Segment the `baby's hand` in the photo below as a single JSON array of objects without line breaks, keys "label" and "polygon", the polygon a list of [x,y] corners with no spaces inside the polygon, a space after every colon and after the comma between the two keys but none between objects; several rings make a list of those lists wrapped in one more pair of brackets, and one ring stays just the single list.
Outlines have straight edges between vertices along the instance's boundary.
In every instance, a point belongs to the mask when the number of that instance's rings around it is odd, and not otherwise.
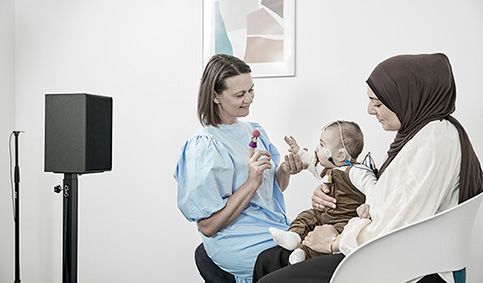
[{"label": "baby's hand", "polygon": [[356,210],[357,214],[360,218],[366,218],[370,219],[371,217],[369,213],[370,206],[369,205],[364,203],[365,204],[361,204]]},{"label": "baby's hand", "polygon": [[284,139],[286,143],[290,146],[289,152],[295,153],[296,155],[300,148],[296,141],[294,137],[290,136],[291,137],[285,136]]}]

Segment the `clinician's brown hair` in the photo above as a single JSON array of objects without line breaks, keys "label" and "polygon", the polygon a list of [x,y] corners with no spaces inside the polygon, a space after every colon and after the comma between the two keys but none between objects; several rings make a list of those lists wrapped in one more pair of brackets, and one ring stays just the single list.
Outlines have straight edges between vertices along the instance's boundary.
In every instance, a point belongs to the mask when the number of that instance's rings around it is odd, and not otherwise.
[{"label": "clinician's brown hair", "polygon": [[203,126],[210,126],[208,125],[216,126],[222,123],[217,105],[213,102],[216,95],[221,93],[226,89],[225,80],[228,78],[247,73],[251,73],[250,67],[242,60],[234,56],[223,54],[217,54],[212,56],[206,66],[201,81],[198,97],[198,105],[197,109],[199,120]]}]

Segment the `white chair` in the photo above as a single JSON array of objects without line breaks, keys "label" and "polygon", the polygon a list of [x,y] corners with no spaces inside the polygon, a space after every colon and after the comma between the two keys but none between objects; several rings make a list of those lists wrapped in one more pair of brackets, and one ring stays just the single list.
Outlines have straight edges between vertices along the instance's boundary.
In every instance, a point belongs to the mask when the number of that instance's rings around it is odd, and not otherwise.
[{"label": "white chair", "polygon": [[460,271],[455,273],[456,283],[465,282],[465,267],[469,261],[470,241],[476,215],[483,198],[483,192],[467,201],[431,217],[398,229],[381,237],[365,243],[356,249],[339,264],[332,277],[330,283],[354,283],[358,282],[367,283],[394,283],[406,282],[430,274],[447,271]]}]

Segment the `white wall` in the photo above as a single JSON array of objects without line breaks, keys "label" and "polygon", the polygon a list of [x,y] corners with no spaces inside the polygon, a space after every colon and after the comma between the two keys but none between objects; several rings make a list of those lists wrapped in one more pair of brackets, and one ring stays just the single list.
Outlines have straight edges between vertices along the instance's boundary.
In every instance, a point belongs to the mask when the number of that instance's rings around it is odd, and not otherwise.
[{"label": "white wall", "polygon": [[[8,142],[9,136],[14,127],[14,109],[15,105],[14,100],[14,0],[0,0],[0,157],[0,242],[0,282],[13,282],[14,274],[14,226],[12,200],[12,194],[9,176],[9,159]],[[14,142],[12,138],[12,147]]]},{"label": "white wall", "polygon": [[[197,89],[201,73],[201,1],[93,1],[17,0],[15,10],[16,53],[15,61],[16,125],[27,131],[24,140],[26,148],[21,158],[23,165],[23,281],[28,282],[61,282],[61,256],[62,198],[51,191],[53,186],[61,182],[62,176],[43,172],[43,142],[44,94],[50,92],[89,92],[114,97],[113,172],[80,176],[79,241],[79,276],[81,282],[201,282],[193,262],[193,250],[200,241],[193,224],[186,221],[176,207],[176,184],[172,176],[181,145],[198,127],[195,110]],[[261,122],[281,151],[285,151],[282,136],[288,134],[294,135],[306,146],[315,145],[319,129],[327,120],[350,119],[359,122],[366,135],[366,150],[372,151],[380,165],[392,136],[382,131],[374,119],[366,114],[365,80],[374,66],[383,59],[396,54],[443,51],[448,55],[453,65],[459,94],[456,115],[465,126],[479,156],[483,158],[483,134],[479,133],[482,101],[479,85],[483,60],[483,2],[476,0],[467,1],[427,0],[408,5],[407,1],[329,1],[306,0],[297,2],[296,27],[296,77],[255,79],[256,99],[249,119]],[[307,207],[314,182],[307,173],[293,179],[286,197],[290,217]],[[483,281],[483,271],[476,266],[483,260],[483,245],[476,237],[474,243],[479,245],[469,269],[470,282]],[[477,231],[481,238],[483,228],[481,224]]]}]

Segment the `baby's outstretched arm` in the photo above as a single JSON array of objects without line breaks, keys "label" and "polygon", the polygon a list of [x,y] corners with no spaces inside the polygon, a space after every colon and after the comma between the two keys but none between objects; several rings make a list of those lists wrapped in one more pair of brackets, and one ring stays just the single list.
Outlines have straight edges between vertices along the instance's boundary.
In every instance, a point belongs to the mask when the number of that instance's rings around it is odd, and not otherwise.
[{"label": "baby's outstretched arm", "polygon": [[289,152],[291,152],[298,155],[302,160],[302,162],[308,165],[308,171],[310,171],[314,176],[317,180],[321,181],[320,172],[322,172],[323,168],[317,161],[316,157],[315,152],[309,152],[306,148],[302,149],[300,147],[293,136],[285,136],[284,138],[285,142],[289,145]]},{"label": "baby's outstretched arm", "polygon": [[299,156],[302,160],[302,162],[306,163],[309,167],[312,162],[313,164],[315,159],[315,155],[310,154],[306,148],[302,149],[300,147],[293,136],[285,136],[284,139],[287,144],[290,147],[288,151]]}]

